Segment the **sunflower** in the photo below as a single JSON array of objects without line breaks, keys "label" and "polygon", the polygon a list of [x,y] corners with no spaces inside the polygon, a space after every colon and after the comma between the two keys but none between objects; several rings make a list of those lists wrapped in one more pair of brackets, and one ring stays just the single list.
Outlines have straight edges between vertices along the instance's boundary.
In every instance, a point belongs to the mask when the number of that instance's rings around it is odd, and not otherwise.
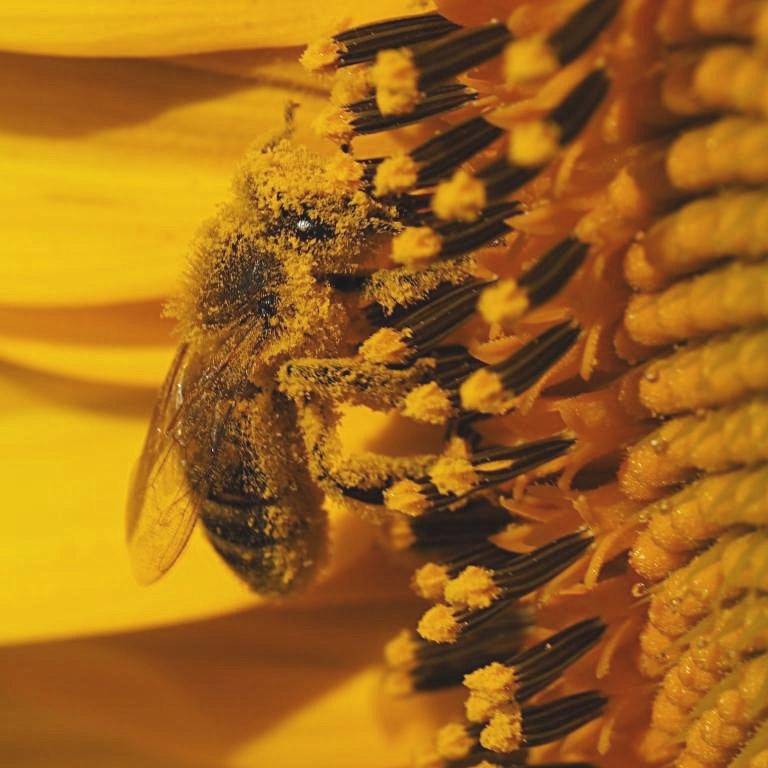
[{"label": "sunflower", "polygon": [[[759,768],[766,764],[766,486],[766,196],[766,11],[758,0],[440,2],[432,8],[282,5],[182,3],[41,3],[0,10],[7,108],[2,133],[8,192],[0,312],[7,516],[4,676],[9,704],[3,740],[13,765],[83,765],[396,765],[465,766],[670,764],[688,768]],[[451,330],[450,348],[412,334],[408,315],[383,307],[360,354],[435,357],[436,379],[410,395],[404,413],[415,421],[454,424],[453,436],[426,477],[386,488],[392,556],[370,550],[371,530],[342,509],[332,517],[337,556],[320,585],[290,604],[270,606],[245,593],[200,539],[162,585],[144,592],[130,582],[118,521],[131,465],[175,341],[161,306],[176,285],[191,234],[225,194],[232,169],[256,134],[275,135],[288,102],[300,102],[295,139],[328,156],[334,142],[359,169],[336,165],[364,191],[397,207],[402,225],[392,244],[392,261],[416,272],[444,259],[472,272],[472,281],[416,297],[422,323]],[[413,590],[431,605],[419,619],[399,564],[416,561]],[[386,645],[387,675],[383,686],[371,649],[406,624]]]}]

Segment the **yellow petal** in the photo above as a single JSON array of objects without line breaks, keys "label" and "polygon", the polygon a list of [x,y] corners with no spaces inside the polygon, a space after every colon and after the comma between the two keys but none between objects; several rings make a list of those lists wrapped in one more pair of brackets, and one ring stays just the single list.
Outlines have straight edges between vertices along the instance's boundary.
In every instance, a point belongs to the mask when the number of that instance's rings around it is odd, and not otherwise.
[{"label": "yellow petal", "polygon": [[0,307],[0,359],[31,369],[87,381],[144,387],[157,389],[164,378],[172,359],[175,342],[171,335],[172,321],[162,318],[162,305],[158,302],[109,305],[104,307],[40,308],[35,309]]},{"label": "yellow petal", "polygon": [[311,142],[311,131],[305,129],[322,100],[319,96],[280,81],[250,79],[197,70],[167,62],[62,60],[3,55],[0,60],[5,75],[0,86],[0,102],[4,103],[0,124],[0,208],[3,212],[3,257],[0,261],[0,303],[45,305],[100,304],[166,296],[177,284],[193,234],[227,194],[233,172],[249,143],[281,130],[285,105],[291,99],[299,102],[297,141]]},{"label": "yellow petal", "polygon": [[[0,561],[0,616],[0,642],[15,642],[145,627],[232,611],[259,601],[228,571],[199,532],[168,576],[151,588],[138,587],[131,574],[123,539],[123,510],[130,472],[141,446],[154,394],[125,388],[79,384],[5,367],[0,368],[0,464],[3,468],[3,555]],[[358,520],[340,516],[334,521],[335,554],[331,570],[344,568],[366,548],[371,531]]]},{"label": "yellow petal", "polygon": [[301,45],[343,21],[351,25],[412,12],[412,0],[382,0],[376,3],[362,3],[357,0],[336,0],[332,2],[293,0],[278,3],[267,0],[113,0],[105,3],[99,0],[5,0],[0,9],[0,48],[11,51],[76,56],[155,56],[283,45]]},{"label": "yellow petal", "polygon": [[[265,607],[235,616],[185,626],[125,635],[0,649],[0,733],[5,761],[16,766],[152,768],[208,765],[340,768],[381,768],[407,764],[414,744],[424,744],[434,723],[423,698],[389,703],[381,689],[381,671],[369,665],[378,661],[379,648],[414,609],[413,604],[390,598],[385,602],[356,606],[317,607],[298,610]],[[365,573],[368,583],[391,579],[391,573]]]}]

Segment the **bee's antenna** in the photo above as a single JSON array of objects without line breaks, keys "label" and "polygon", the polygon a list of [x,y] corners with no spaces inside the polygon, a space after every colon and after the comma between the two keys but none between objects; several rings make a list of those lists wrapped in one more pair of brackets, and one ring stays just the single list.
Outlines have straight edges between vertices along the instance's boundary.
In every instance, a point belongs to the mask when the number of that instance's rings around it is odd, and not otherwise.
[{"label": "bee's antenna", "polygon": [[272,151],[283,139],[291,139],[295,132],[295,114],[297,110],[301,105],[298,101],[288,100],[284,107],[283,116],[284,124],[282,130],[269,139],[261,148],[262,153]]}]

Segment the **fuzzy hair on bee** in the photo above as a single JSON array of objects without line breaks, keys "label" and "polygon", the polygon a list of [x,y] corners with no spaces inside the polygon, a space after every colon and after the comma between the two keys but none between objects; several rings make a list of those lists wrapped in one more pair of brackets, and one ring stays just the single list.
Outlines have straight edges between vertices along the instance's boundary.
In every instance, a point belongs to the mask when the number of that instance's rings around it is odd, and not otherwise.
[{"label": "fuzzy hair on bee", "polygon": [[364,312],[364,303],[386,314],[422,300],[431,290],[466,283],[472,276],[464,260],[424,270],[383,269],[380,242],[398,228],[395,208],[340,180],[325,161],[283,137],[251,152],[237,175],[231,197],[199,234],[182,291],[169,310],[178,320],[181,345],[161,393],[133,483],[128,508],[128,542],[137,579],[151,583],[171,567],[185,545],[198,518],[220,557],[256,592],[279,595],[308,583],[326,557],[326,520],[322,505],[328,494],[358,506],[381,505],[385,489],[395,481],[422,476],[438,457],[389,458],[371,455],[350,459],[343,456],[335,431],[338,402],[354,402],[378,408],[403,408],[409,392],[425,384],[434,361],[415,358],[404,366],[357,354],[363,340],[375,330]]}]

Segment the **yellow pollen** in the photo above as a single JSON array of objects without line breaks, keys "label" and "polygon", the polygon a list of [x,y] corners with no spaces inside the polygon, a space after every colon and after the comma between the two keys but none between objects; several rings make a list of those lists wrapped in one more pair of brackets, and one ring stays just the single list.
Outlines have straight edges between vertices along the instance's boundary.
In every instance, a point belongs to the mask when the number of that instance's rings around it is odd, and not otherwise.
[{"label": "yellow pollen", "polygon": [[555,124],[548,121],[533,121],[516,125],[510,132],[508,151],[508,160],[510,164],[526,167],[543,165],[551,160],[559,150],[560,128]]},{"label": "yellow pollen", "polygon": [[371,79],[376,88],[376,101],[382,115],[404,114],[410,112],[416,105],[419,99],[418,78],[418,70],[414,67],[411,53],[406,49],[391,49],[378,52],[375,64],[371,67]]},{"label": "yellow pollen", "polygon": [[498,709],[499,704],[485,696],[476,692],[471,692],[465,702],[465,713],[468,720],[473,723],[484,723],[489,721],[493,715]]},{"label": "yellow pollen", "polygon": [[402,332],[392,328],[381,328],[364,341],[359,350],[360,355],[369,362],[382,364],[403,363],[407,360],[409,351],[405,340],[410,332]]},{"label": "yellow pollen", "polygon": [[443,456],[429,469],[429,476],[437,489],[442,494],[449,494],[462,495],[469,492],[477,485],[479,478],[471,462],[466,459],[452,456]]},{"label": "yellow pollen", "polygon": [[560,65],[554,53],[543,37],[536,36],[516,41],[509,44],[504,53],[504,65],[505,77],[508,84],[515,84],[545,77],[557,71]]},{"label": "yellow pollen", "polygon": [[502,280],[484,289],[480,296],[478,303],[478,310],[487,323],[499,325],[506,331],[511,331],[517,322],[529,308],[530,302],[526,292],[520,288],[515,280],[510,278]]},{"label": "yellow pollen", "polygon": [[395,483],[384,492],[384,501],[386,508],[393,510],[412,517],[418,516],[428,509],[429,505],[429,501],[421,494],[420,486],[412,480],[402,480]]},{"label": "yellow pollen", "polygon": [[392,546],[396,550],[402,550],[410,548],[416,542],[416,538],[407,520],[396,517],[391,522],[389,528],[389,540]]},{"label": "yellow pollen", "polygon": [[429,226],[406,228],[393,239],[391,258],[397,263],[409,266],[421,266],[431,263],[440,252],[442,245],[441,237]]},{"label": "yellow pollen", "polygon": [[454,579],[448,582],[444,591],[445,600],[452,605],[464,607],[474,610],[484,609],[490,606],[501,594],[501,588],[493,581],[493,571],[477,566],[468,566]]},{"label": "yellow pollen", "polygon": [[444,588],[449,580],[449,575],[445,567],[439,564],[430,562],[419,568],[415,573],[413,579],[413,586],[416,593],[424,599],[436,601],[442,598]]},{"label": "yellow pollen", "polygon": [[404,415],[417,421],[439,425],[444,424],[450,419],[454,412],[453,406],[448,393],[435,382],[430,382],[414,389],[406,395],[403,411]]},{"label": "yellow pollen", "polygon": [[343,142],[351,138],[355,131],[350,124],[350,117],[348,113],[335,107],[329,107],[328,109],[321,111],[312,123],[313,130],[320,136],[339,142]]},{"label": "yellow pollen", "polygon": [[514,400],[504,388],[502,380],[497,373],[486,368],[482,368],[471,375],[460,387],[460,397],[463,408],[470,411],[478,411],[482,413],[498,414],[503,413],[512,407]]},{"label": "yellow pollen", "polygon": [[466,171],[459,169],[450,180],[440,183],[437,187],[432,200],[432,208],[436,215],[445,220],[474,221],[486,204],[486,193],[483,183]]},{"label": "yellow pollen", "polygon": [[364,67],[347,67],[336,71],[330,95],[330,100],[332,104],[342,107],[361,100],[370,95],[371,87],[368,68]]},{"label": "yellow pollen", "polygon": [[491,720],[481,733],[480,742],[483,747],[492,751],[504,753],[512,752],[519,748],[522,740],[522,717],[519,707],[511,706],[502,711],[498,711],[492,716]]},{"label": "yellow pollen", "polygon": [[500,703],[509,699],[514,692],[516,685],[516,678],[514,669],[498,662],[494,662],[466,675],[463,681],[464,686],[473,691],[482,693],[487,697]]},{"label": "yellow pollen", "polygon": [[470,767],[471,768],[503,768],[497,764],[493,763],[484,760]]},{"label": "yellow pollen", "polygon": [[413,693],[413,686],[411,678],[407,672],[395,671],[397,672],[391,672],[386,675],[384,683],[387,694],[392,697],[402,697]]},{"label": "yellow pollen", "polygon": [[445,726],[438,731],[436,741],[436,748],[439,755],[448,760],[458,760],[467,756],[474,745],[474,740],[467,732],[464,726],[458,723],[452,723]]},{"label": "yellow pollen", "polygon": [[331,38],[321,38],[309,44],[300,57],[300,62],[308,71],[317,71],[325,68],[334,65],[337,60],[339,55],[344,52],[344,48],[338,43]]},{"label": "yellow pollen", "polygon": [[455,616],[451,607],[443,604],[437,604],[424,613],[419,621],[417,629],[420,636],[426,640],[436,643],[454,643],[458,638],[461,627]]},{"label": "yellow pollen", "polygon": [[382,160],[377,169],[374,181],[374,192],[378,197],[393,193],[405,192],[416,184],[418,173],[418,167],[415,161],[407,154],[399,154]]},{"label": "yellow pollen", "polygon": [[338,152],[328,161],[327,168],[328,175],[331,180],[350,190],[354,190],[359,188],[359,183],[363,175],[363,169],[362,165],[356,162],[349,153]]},{"label": "yellow pollen", "polygon": [[411,665],[415,660],[417,646],[410,631],[406,629],[404,629],[393,638],[385,645],[384,654],[387,664],[393,667],[406,667]]}]

